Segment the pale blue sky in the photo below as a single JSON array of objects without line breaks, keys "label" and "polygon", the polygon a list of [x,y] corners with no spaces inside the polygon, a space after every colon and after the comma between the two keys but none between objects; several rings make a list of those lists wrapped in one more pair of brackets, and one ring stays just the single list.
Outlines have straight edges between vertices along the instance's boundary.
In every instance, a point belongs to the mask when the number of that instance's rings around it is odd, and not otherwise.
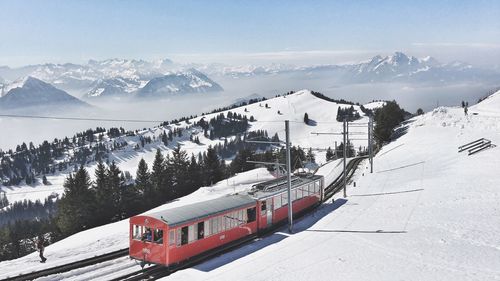
[{"label": "pale blue sky", "polygon": [[400,50],[417,55],[433,55],[443,60],[459,59],[482,64],[500,60],[500,1],[277,1],[185,1],[67,1],[45,1],[1,0],[0,5],[0,65],[20,65],[47,62],[84,62],[90,59],[102,59],[116,57],[152,59],[166,57],[181,61],[240,63],[244,62],[325,63],[338,63],[365,58],[377,53],[385,54]]}]

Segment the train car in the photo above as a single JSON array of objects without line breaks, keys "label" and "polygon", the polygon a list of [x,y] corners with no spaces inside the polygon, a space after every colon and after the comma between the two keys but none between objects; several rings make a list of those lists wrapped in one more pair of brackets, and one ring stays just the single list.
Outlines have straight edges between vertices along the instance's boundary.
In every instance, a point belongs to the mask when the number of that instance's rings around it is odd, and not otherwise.
[{"label": "train car", "polygon": [[[287,177],[280,178],[255,185],[253,191],[249,193],[256,198],[258,210],[258,228],[262,231],[288,218],[288,194]],[[298,177],[293,175],[291,183],[292,211],[296,214],[321,202],[323,197],[323,192],[324,180],[322,176],[312,175]]]},{"label": "train car", "polygon": [[[287,219],[288,214],[287,178],[280,178],[255,185],[247,195],[237,194],[148,214],[136,216],[130,219],[130,242],[129,253],[131,258],[139,260],[143,263],[171,266],[181,263],[213,249],[222,247],[227,244],[260,232],[264,232],[273,226]],[[301,177],[292,176],[292,199],[293,213],[295,214],[320,203],[323,197],[323,176],[310,175]]]},{"label": "train car", "polygon": [[256,200],[248,195],[232,195],[149,214],[136,216],[130,219],[130,244],[129,251],[130,257],[146,263],[160,264],[168,266],[177,264],[197,255],[252,234],[257,231],[256,210]]}]

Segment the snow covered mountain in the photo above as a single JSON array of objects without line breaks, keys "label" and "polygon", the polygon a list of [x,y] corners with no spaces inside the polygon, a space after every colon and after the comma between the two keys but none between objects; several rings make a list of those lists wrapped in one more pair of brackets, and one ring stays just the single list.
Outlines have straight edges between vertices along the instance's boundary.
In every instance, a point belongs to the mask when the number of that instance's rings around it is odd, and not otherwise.
[{"label": "snow covered mountain", "polygon": [[58,107],[62,106],[79,107],[89,107],[88,104],[70,95],[64,91],[56,88],[55,87],[36,78],[29,76],[12,83],[3,88],[0,100],[0,108],[7,110],[11,110],[29,107],[52,107],[56,106]]},{"label": "snow covered mountain", "polygon": [[90,91],[84,95],[85,98],[108,97],[114,97],[129,96],[136,91],[141,86],[145,83],[138,80],[129,78],[117,77],[113,78],[105,79],[101,79],[94,82]]},{"label": "snow covered mountain", "polygon": [[222,87],[202,73],[194,69],[190,69],[183,72],[178,72],[167,74],[163,76],[151,79],[145,86],[138,91],[137,96],[140,97],[155,97],[168,96],[173,94],[186,93],[199,93],[223,91]]},{"label": "snow covered mountain", "polygon": [[228,76],[236,78],[249,77],[261,75],[287,75],[314,78],[326,78],[340,84],[359,83],[400,82],[429,83],[480,82],[494,82],[498,83],[500,72],[494,69],[482,69],[463,62],[441,63],[434,58],[429,56],[422,58],[407,55],[401,52],[395,52],[394,54],[383,57],[379,55],[375,56],[369,60],[360,63],[339,65],[332,64],[308,66],[298,66],[275,64],[266,67],[260,66],[239,66],[231,67],[216,66],[206,69],[206,72],[211,75],[215,75]]},{"label": "snow covered mountain", "polygon": [[163,59],[152,61],[125,59],[90,60],[85,64],[75,64],[71,63],[59,64],[50,63],[13,68],[0,65],[0,77],[4,78],[6,82],[13,81],[20,77],[31,76],[47,82],[76,96],[82,96],[89,98],[124,95],[137,91],[151,81],[152,83],[144,90],[140,91],[140,95],[156,96],[155,92],[162,88],[160,95],[184,92],[188,93],[195,92],[218,91],[223,89],[205,76],[207,75],[213,78],[249,78],[259,76],[276,76],[283,75],[288,78],[327,79],[338,84],[361,83],[394,82],[437,83],[478,82],[492,82],[497,83],[500,75],[500,69],[482,69],[463,62],[441,63],[431,57],[418,58],[399,52],[384,57],[378,55],[366,61],[352,64],[338,65],[333,64],[297,66],[275,63],[266,66],[260,65],[241,65],[231,66],[213,63],[207,64],[177,64],[168,59]]},{"label": "snow covered mountain", "polygon": [[[192,68],[187,68],[174,64],[170,59],[162,59],[154,61],[119,59],[110,59],[101,61],[89,60],[87,64],[49,64],[33,65],[18,68],[0,67],[0,77],[4,77],[9,81],[13,81],[21,77],[30,76],[47,82],[76,96],[87,98],[128,96],[136,92],[150,82],[148,88],[141,92],[141,96],[160,96],[166,93],[184,93],[222,91],[222,87],[202,73]],[[164,87],[159,84],[164,84]]]}]

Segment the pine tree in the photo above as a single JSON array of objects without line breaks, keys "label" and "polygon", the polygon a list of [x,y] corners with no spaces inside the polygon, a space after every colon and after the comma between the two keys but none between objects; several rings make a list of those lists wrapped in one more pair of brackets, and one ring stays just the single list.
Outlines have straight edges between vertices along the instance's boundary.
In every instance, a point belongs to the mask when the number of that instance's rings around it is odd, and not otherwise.
[{"label": "pine tree", "polygon": [[[139,163],[138,168],[136,174],[136,178],[135,183],[138,191],[140,195],[144,198],[144,202],[149,202],[153,202],[154,195],[151,183],[151,176],[146,162],[142,157]],[[147,203],[145,204],[148,205]]]},{"label": "pine tree", "polygon": [[180,145],[176,145],[178,146],[172,151],[172,158],[169,158],[168,164],[171,172],[172,186],[172,192],[174,196],[181,196],[189,193],[186,185],[189,176],[187,171],[189,163],[187,160],[187,156],[186,152],[181,150]]},{"label": "pine tree", "polygon": [[165,167],[164,158],[159,148],[157,150],[152,168],[151,176],[151,180],[152,188],[155,200],[153,204],[157,204],[163,202],[161,195],[164,188],[165,174]]},{"label": "pine tree", "polygon": [[310,147],[307,153],[307,156],[306,156],[309,161],[311,162],[315,162],[315,157],[312,151],[312,147],[311,149]]},{"label": "pine tree", "polygon": [[309,124],[309,120],[308,113],[305,113],[304,116],[304,122],[305,124]]},{"label": "pine tree", "polygon": [[195,191],[201,186],[202,186],[201,173],[201,168],[199,162],[198,164],[194,154],[193,153],[189,162],[187,184],[187,188],[189,193],[191,193]]},{"label": "pine tree", "polygon": [[110,193],[111,191],[110,197],[110,201],[108,202],[110,211],[113,215],[111,219],[112,221],[117,220],[121,218],[121,213],[120,215],[122,204],[122,188],[124,184],[124,180],[121,177],[121,172],[120,170],[113,160],[106,172],[107,183]]},{"label": "pine tree", "polygon": [[95,180],[93,184],[93,188],[95,193],[96,201],[96,213],[99,214],[96,218],[99,225],[104,224],[110,221],[114,214],[113,208],[111,207],[112,197],[112,191],[110,187],[107,183],[107,173],[105,165],[100,160],[97,165],[96,169],[94,173],[95,177]]},{"label": "pine tree", "polygon": [[326,160],[329,161],[333,160],[335,157],[335,155],[333,151],[329,146],[326,152]]},{"label": "pine tree", "polygon": [[63,234],[68,235],[94,226],[95,206],[94,208],[95,197],[90,187],[90,178],[86,169],[81,166],[79,170],[74,175],[70,174],[66,179],[64,185],[65,192],[58,205],[58,216],[56,220],[57,225]]},{"label": "pine tree", "polygon": [[398,104],[394,101],[388,101],[383,107],[376,110],[374,119],[375,123],[374,134],[377,138],[377,140],[380,144],[386,141],[389,141],[393,130],[398,124],[404,120],[404,110],[400,108]]},{"label": "pine tree", "polygon": [[221,162],[218,157],[216,150],[210,146],[209,146],[206,152],[206,156],[205,156],[203,161],[204,165],[204,174],[205,184],[210,185],[211,185],[219,181],[224,178],[223,177],[224,173],[221,166]]}]

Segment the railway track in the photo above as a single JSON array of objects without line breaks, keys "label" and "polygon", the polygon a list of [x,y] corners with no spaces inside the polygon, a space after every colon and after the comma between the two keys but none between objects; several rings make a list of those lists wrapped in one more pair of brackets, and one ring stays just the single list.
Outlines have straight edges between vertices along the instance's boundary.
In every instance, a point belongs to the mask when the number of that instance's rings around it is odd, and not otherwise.
[{"label": "railway track", "polygon": [[[172,268],[167,268],[162,266],[156,265],[124,275],[118,278],[112,279],[112,281],[125,280],[129,281],[148,280],[155,280],[169,275],[178,270],[195,265],[207,259],[230,251],[258,237],[258,235],[253,235],[234,242],[220,249],[215,249],[204,254],[194,258],[183,264]],[[128,255],[128,248],[102,255],[39,271],[19,275],[5,278],[6,281],[31,280],[50,275],[61,273],[111,260]],[[342,189],[343,185],[343,174],[340,174],[330,185],[325,188],[325,194],[323,202],[325,202]],[[367,157],[358,157],[348,162],[346,166],[347,172],[347,180],[350,180],[360,162]],[[276,225],[261,235],[267,235],[274,232],[278,228],[283,226],[286,222],[276,224]],[[309,209],[297,214],[297,218],[309,212]]]},{"label": "railway track", "polygon": [[[341,173],[333,182],[333,183],[326,187],[325,190],[325,195],[323,201],[324,202],[329,199],[343,188],[343,173]],[[361,161],[367,158],[368,157],[357,157],[348,162],[346,166],[347,175],[346,182],[350,180],[355,172],[357,167]]]},{"label": "railway track", "polygon": [[87,266],[97,264],[106,261],[111,260],[128,255],[128,248],[127,248],[102,255],[70,263],[46,269],[29,273],[19,275],[10,277],[2,280],[5,281],[31,280],[50,275],[61,273],[80,268]]}]

